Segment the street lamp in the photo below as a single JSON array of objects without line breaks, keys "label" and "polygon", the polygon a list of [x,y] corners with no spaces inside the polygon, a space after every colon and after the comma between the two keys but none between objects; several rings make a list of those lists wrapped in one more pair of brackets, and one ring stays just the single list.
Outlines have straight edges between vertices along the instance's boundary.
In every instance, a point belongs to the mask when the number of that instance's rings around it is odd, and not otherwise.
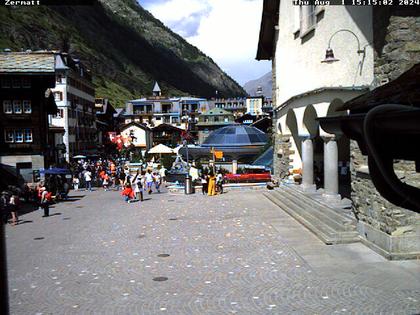
[{"label": "street lamp", "polygon": [[340,60],[336,59],[334,55],[333,49],[331,47],[331,42],[334,36],[339,33],[342,32],[347,32],[351,34],[356,38],[358,46],[357,53],[360,54],[358,55],[363,54],[363,59],[366,53],[365,46],[362,50],[361,48],[359,39],[355,33],[347,29],[341,29],[337,31],[330,37],[328,44],[328,47],[326,51],[326,54],[325,59],[320,62],[325,63],[332,63]]},{"label": "street lamp", "polygon": [[185,194],[191,194],[193,193],[192,188],[192,179],[190,175],[189,161],[188,142],[186,139],[183,142],[184,147],[185,145],[186,151],[187,168],[187,172],[185,178],[185,184],[184,186],[185,190]]}]

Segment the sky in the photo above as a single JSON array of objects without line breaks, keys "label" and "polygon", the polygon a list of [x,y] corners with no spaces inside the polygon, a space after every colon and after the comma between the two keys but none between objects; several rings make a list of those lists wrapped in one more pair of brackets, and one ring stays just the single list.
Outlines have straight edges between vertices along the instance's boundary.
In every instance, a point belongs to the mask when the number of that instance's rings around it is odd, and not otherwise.
[{"label": "sky", "polygon": [[137,0],[140,5],[150,12],[167,26],[213,59],[221,68],[241,85],[251,80],[257,79],[271,70],[271,61],[255,61],[262,11],[263,0]]}]

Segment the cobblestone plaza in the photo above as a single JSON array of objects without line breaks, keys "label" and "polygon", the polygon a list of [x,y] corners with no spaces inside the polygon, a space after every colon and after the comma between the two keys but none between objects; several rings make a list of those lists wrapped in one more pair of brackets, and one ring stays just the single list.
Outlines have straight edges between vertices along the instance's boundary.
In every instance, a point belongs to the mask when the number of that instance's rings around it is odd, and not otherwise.
[{"label": "cobblestone plaza", "polygon": [[118,192],[73,192],[71,200],[55,205],[50,218],[42,218],[40,210],[20,216],[24,224],[6,228],[8,254],[9,284],[11,314],[265,314],[420,314],[420,261],[388,261],[359,243],[346,245],[325,245],[312,234],[262,196],[261,190],[232,191],[220,196],[153,194],[143,203],[123,204]]}]

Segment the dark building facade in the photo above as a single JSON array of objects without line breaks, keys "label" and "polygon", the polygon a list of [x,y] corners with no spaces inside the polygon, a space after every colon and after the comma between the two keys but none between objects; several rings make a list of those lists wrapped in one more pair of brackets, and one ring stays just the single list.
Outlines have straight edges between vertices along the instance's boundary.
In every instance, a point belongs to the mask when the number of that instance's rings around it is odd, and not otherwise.
[{"label": "dark building facade", "polygon": [[15,168],[26,180],[30,180],[32,171],[44,168],[54,163],[54,149],[49,145],[48,114],[56,114],[57,108],[53,96],[49,89],[55,87],[55,71],[56,57],[54,53],[42,52],[5,52],[0,54],[0,77],[1,85],[0,102],[2,106],[0,113],[0,148],[0,163]]}]

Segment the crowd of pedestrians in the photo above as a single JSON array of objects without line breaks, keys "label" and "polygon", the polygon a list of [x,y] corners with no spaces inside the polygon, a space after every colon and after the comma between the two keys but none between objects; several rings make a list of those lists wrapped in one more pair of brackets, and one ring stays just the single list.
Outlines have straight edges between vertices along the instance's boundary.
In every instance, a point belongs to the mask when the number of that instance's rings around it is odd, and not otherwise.
[{"label": "crowd of pedestrians", "polygon": [[166,185],[166,170],[163,166],[156,169],[149,168],[145,165],[140,166],[134,174],[124,162],[117,159],[99,159],[95,161],[83,160],[76,161],[69,166],[73,175],[68,178],[63,174],[46,174],[42,181],[31,187],[26,182],[22,189],[11,185],[0,194],[0,202],[1,218],[4,223],[11,223],[12,226],[19,224],[18,214],[21,208],[21,200],[28,204],[32,204],[36,208],[43,211],[42,217],[50,217],[50,206],[62,200],[66,200],[69,192],[72,187],[75,191],[83,190],[90,192],[98,189],[120,191],[124,201],[128,203],[139,201],[144,201],[144,194],[161,193],[161,185]]},{"label": "crowd of pedestrians", "polygon": [[166,185],[166,169],[162,166],[155,170],[145,165],[139,166],[135,174],[124,163],[109,159],[99,160],[95,162],[85,161],[79,161],[74,167],[75,171],[74,176],[72,181],[74,190],[84,189],[87,191],[93,191],[93,187],[102,187],[104,191],[113,190],[120,190],[124,201],[128,203],[144,200],[144,194],[150,194],[154,191],[160,194],[162,184]]},{"label": "crowd of pedestrians", "polygon": [[[100,189],[107,191],[111,190],[120,192],[123,201],[127,203],[142,202],[145,200],[145,195],[149,195],[153,193],[160,193],[162,185],[166,186],[166,170],[162,165],[155,169],[150,165],[145,164],[138,167],[137,170],[129,169],[128,164],[117,159],[99,159],[95,161],[83,160],[76,161],[70,166],[73,176],[67,176],[63,174],[46,174],[42,181],[38,182],[35,187],[29,187],[26,183],[23,189],[10,188],[2,192],[0,198],[0,204],[2,216],[2,220],[6,223],[10,222],[13,226],[19,223],[18,214],[21,207],[21,200],[35,205],[38,209],[43,210],[43,217],[50,217],[50,206],[55,203],[66,199],[71,188],[75,191],[83,190],[90,192]],[[199,179],[202,185],[202,193],[211,196],[223,193],[223,183],[224,177],[221,169],[216,173],[211,170],[208,170],[203,172]]]}]

